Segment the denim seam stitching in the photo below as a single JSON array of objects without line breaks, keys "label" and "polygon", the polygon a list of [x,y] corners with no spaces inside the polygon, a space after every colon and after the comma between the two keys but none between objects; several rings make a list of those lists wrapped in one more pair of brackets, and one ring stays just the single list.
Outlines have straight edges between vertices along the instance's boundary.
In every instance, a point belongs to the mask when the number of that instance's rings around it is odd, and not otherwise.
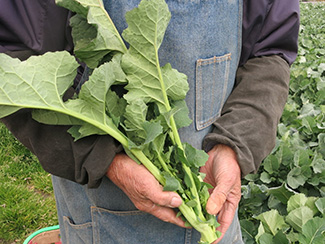
[{"label": "denim seam stitching", "polygon": [[129,216],[140,215],[144,215],[148,214],[148,213],[138,210],[121,211],[116,211],[107,209],[94,206],[91,207],[93,211],[96,211],[100,213],[103,212],[109,213],[118,216]]},{"label": "denim seam stitching", "polygon": [[202,92],[201,87],[202,89],[202,84],[201,86],[202,80],[202,75],[201,62],[199,59],[197,62],[197,71],[196,88],[196,96],[195,94],[196,108],[195,110],[196,114],[196,129],[199,130],[200,130],[200,126],[199,122],[201,117],[202,117],[202,108],[201,99],[199,99],[199,97]]},{"label": "denim seam stitching", "polygon": [[228,53],[222,56],[214,56],[210,58],[204,59],[198,59],[197,62],[197,66],[203,66],[215,63],[220,63],[224,61],[231,60],[231,53]]},{"label": "denim seam stitching", "polygon": [[[96,207],[92,206],[90,208],[92,223],[93,223],[93,227],[92,231],[93,235],[93,242],[96,242],[94,241],[97,240],[99,244],[100,242],[100,237],[99,230],[97,226],[97,220],[94,214],[94,211],[96,211]],[[96,239],[95,238],[96,236]]]},{"label": "denim seam stitching", "polygon": [[[229,75],[230,63],[228,59],[225,64],[226,64],[225,71],[224,80],[224,84],[222,97],[221,102],[222,105],[225,103],[225,99],[227,92],[229,77]],[[218,113],[218,114],[222,114],[221,113],[223,106],[221,106],[220,107]]]},{"label": "denim seam stitching", "polygon": [[192,233],[192,229],[185,229],[185,240],[184,244],[190,244],[191,242]]}]

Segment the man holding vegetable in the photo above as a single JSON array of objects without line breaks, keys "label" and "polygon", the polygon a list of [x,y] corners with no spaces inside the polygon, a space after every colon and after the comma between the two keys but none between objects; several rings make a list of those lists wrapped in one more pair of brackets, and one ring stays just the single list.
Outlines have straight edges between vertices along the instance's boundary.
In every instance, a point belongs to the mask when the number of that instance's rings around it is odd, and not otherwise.
[{"label": "man holding vegetable", "polygon": [[[216,243],[242,243],[239,222],[236,212],[241,195],[241,177],[257,170],[260,163],[274,147],[277,124],[288,94],[289,68],[296,56],[299,21],[299,1],[264,0],[253,2],[248,0],[194,1],[167,1],[172,16],[159,52],[161,64],[171,63],[173,67],[187,75],[190,89],[186,98],[192,124],[180,130],[181,140],[208,152],[209,158],[201,170],[206,176],[205,181],[213,186],[206,208],[209,213],[218,216],[219,230],[222,234]],[[18,139],[35,154],[46,171],[52,173],[63,243],[197,243],[200,238],[198,232],[185,226],[184,221],[177,216],[173,208],[178,208],[183,201],[175,192],[163,191],[162,187],[143,165],[138,164],[125,154],[118,143],[110,136],[90,136],[75,142],[67,132],[67,126],[53,126],[41,124],[32,119],[30,111],[23,109],[2,120]],[[72,52],[73,45],[68,24],[72,13],[56,6],[52,0],[33,1],[27,4],[22,0],[2,2],[0,12],[0,51],[21,60],[50,51],[65,50]],[[125,13],[138,5],[140,0],[121,0],[117,1],[103,0],[105,8],[120,32],[126,28]],[[74,87],[86,76],[82,65]]]}]

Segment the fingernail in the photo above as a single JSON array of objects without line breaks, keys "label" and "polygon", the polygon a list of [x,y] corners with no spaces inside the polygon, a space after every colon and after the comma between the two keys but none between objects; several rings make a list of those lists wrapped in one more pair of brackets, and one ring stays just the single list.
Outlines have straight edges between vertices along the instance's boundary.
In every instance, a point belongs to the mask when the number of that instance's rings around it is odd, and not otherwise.
[{"label": "fingernail", "polygon": [[216,212],[218,207],[216,203],[213,201],[211,201],[207,206],[207,211],[208,213],[213,215],[217,214]]},{"label": "fingernail", "polygon": [[182,204],[182,200],[178,197],[174,197],[171,199],[170,206],[173,207],[177,207],[181,205]]}]

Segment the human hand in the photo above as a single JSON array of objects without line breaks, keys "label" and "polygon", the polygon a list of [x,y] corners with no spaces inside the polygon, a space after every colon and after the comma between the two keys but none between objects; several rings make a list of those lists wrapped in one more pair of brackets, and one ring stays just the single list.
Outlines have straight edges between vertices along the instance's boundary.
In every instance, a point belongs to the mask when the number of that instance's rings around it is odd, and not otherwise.
[{"label": "human hand", "polygon": [[180,217],[176,217],[176,213],[172,208],[179,207],[182,203],[182,199],[177,193],[173,192],[163,191],[163,188],[150,172],[142,165],[138,164],[125,154],[121,153],[116,155],[106,174],[114,184],[116,184],[130,199],[139,210],[149,213],[166,222],[172,223],[185,228],[185,223]]},{"label": "human hand", "polygon": [[218,243],[222,238],[232,222],[241,197],[241,173],[239,165],[238,165],[235,152],[228,146],[219,144],[208,152],[209,158],[205,166],[201,167],[201,172],[206,174],[204,181],[210,184],[214,187],[209,198],[206,207],[209,214],[218,215],[218,221],[221,225],[216,229],[222,233],[222,236],[214,243]]}]

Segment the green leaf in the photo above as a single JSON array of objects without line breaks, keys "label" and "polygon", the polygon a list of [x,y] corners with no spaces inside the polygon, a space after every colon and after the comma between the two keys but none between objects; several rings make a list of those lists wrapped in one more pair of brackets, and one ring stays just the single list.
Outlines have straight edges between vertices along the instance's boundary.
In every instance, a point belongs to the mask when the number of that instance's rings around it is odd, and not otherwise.
[{"label": "green leaf", "polygon": [[194,207],[197,206],[197,201],[193,200],[189,200],[191,201],[186,202],[186,205],[190,207]]},{"label": "green leaf", "polygon": [[164,178],[166,182],[165,185],[163,189],[165,191],[176,191],[182,188],[181,187],[181,186],[178,180],[173,176],[167,172],[164,172],[162,173]]},{"label": "green leaf", "polygon": [[[87,123],[82,124],[84,125],[78,126],[72,126],[78,128],[78,134],[71,134],[71,130],[69,128],[68,132],[73,136],[75,141],[76,141],[84,137],[85,137],[96,134],[97,135],[104,135],[108,133],[103,130],[102,130],[95,126]],[[113,127],[113,124],[112,125]]]},{"label": "green leaf", "polygon": [[303,206],[296,209],[294,209],[288,214],[286,218],[286,222],[292,226],[296,231],[301,232],[302,230],[302,226],[309,220],[313,218],[313,212],[310,208],[306,206]]},{"label": "green leaf", "polygon": [[[109,62],[102,65],[98,68],[94,70],[89,79],[81,88],[78,99],[70,100],[65,103],[65,106],[71,111],[75,111],[71,114],[75,114],[76,117],[84,117],[84,121],[88,123],[81,126],[79,131],[83,136],[87,136],[93,134],[103,134],[104,130],[107,134],[108,130],[110,135],[118,137],[116,139],[125,137],[122,134],[117,128],[113,121],[110,117],[106,116],[106,105],[107,93],[111,86],[115,81],[112,63]],[[94,129],[93,133],[91,132],[93,127],[97,127],[97,129]]]},{"label": "green leaf", "polygon": [[[75,117],[68,123],[78,120],[77,124],[81,125],[79,128],[79,137],[105,132],[111,135],[125,145],[128,145],[124,135],[119,132],[110,118],[105,115],[105,104],[107,90],[114,81],[114,75],[106,75],[111,71],[110,63],[106,63],[94,71],[87,82],[82,87],[78,99],[70,100],[64,103],[62,98],[66,90],[71,86],[76,75],[76,71],[79,64],[76,62],[74,57],[67,52],[63,52],[47,53],[41,56],[33,56],[25,61],[21,62],[17,59],[13,59],[3,54],[0,55],[0,60],[10,65],[10,67],[4,65],[0,71],[0,76],[4,82],[2,84],[0,98],[0,104],[12,107],[21,107],[46,110],[54,112],[51,117],[42,117],[42,122],[52,124],[56,122],[68,121],[67,116]],[[13,87],[19,87],[19,91],[25,95],[23,96],[19,95]],[[55,113],[58,118],[54,122],[52,119]],[[92,134],[90,128],[96,127]],[[80,123],[81,120],[86,123]]]},{"label": "green leaf", "polygon": [[280,231],[278,231],[278,233],[273,237],[272,244],[289,244],[289,241],[284,233]]},{"label": "green leaf", "polygon": [[277,210],[271,210],[261,214],[256,217],[255,218],[261,221],[262,224],[266,231],[266,233],[269,233],[273,235],[276,235],[277,231],[282,228],[287,226],[284,220],[284,217],[279,214]]},{"label": "green leaf", "polygon": [[316,173],[321,173],[325,171],[325,160],[322,158],[318,157],[314,157],[314,159],[312,163],[313,172]]},{"label": "green leaf", "polygon": [[158,155],[160,154],[163,158],[164,162],[169,162],[170,160],[170,158],[171,150],[164,154],[164,149],[166,137],[167,135],[164,133],[155,138],[155,139],[152,143],[152,150]]},{"label": "green leaf", "polygon": [[125,113],[125,109],[127,104],[125,100],[125,99],[119,97],[116,93],[111,90],[110,89],[107,93],[106,98],[106,109],[108,110],[109,114],[116,116],[114,117],[119,117],[123,115]]},{"label": "green leaf", "polygon": [[186,172],[184,172],[184,182],[188,189],[189,187],[189,190],[192,186],[193,188],[193,184],[191,180],[190,175]]},{"label": "green leaf", "polygon": [[259,238],[258,240],[258,244],[268,244],[272,243],[273,237],[271,234],[267,233],[263,233]]},{"label": "green leaf", "polygon": [[254,225],[253,222],[249,221],[250,220],[242,219],[244,220],[240,220],[241,232],[242,232],[243,240],[245,244],[254,244],[255,242],[254,240],[257,233],[257,230]]},{"label": "green leaf", "polygon": [[302,228],[302,232],[299,239],[302,244],[323,244],[325,239],[325,219],[323,218],[316,217],[316,218],[311,219],[304,224]]},{"label": "green leaf", "polygon": [[144,144],[147,144],[151,142],[161,134],[162,134],[162,125],[161,127],[160,122],[154,122],[156,121],[151,122],[147,121],[143,124],[144,131],[145,129],[146,136]]},{"label": "green leaf", "polygon": [[283,204],[276,198],[272,195],[270,195],[270,197],[268,199],[267,205],[269,209],[274,209],[279,210],[277,211],[281,214],[285,214],[286,212],[286,211]]},{"label": "green leaf", "polygon": [[279,149],[279,150],[276,154],[277,157],[279,161],[279,164],[288,165],[291,161],[292,163],[294,155],[290,148],[286,145],[284,145],[282,144]]},{"label": "green leaf", "polygon": [[169,111],[170,107],[168,97],[174,100],[180,100],[184,99],[188,88],[187,77],[175,70],[168,64],[161,68],[159,64],[158,50],[163,40],[163,37],[171,16],[167,4],[163,1],[142,1],[137,8],[130,11],[126,14],[126,19],[129,25],[127,29],[123,32],[123,37],[130,45],[128,52],[123,56],[122,63],[122,67],[126,74],[129,84],[125,87],[128,91],[124,98],[130,103],[136,99],[142,99],[145,103],[156,102],[161,113]]},{"label": "green leaf", "polygon": [[122,69],[121,64],[121,62],[123,55],[122,53],[117,53],[111,58],[110,62],[113,63],[110,65],[112,65],[115,78],[115,83],[113,84],[118,84],[123,85],[127,84],[126,77],[126,75]]},{"label": "green leaf", "polygon": [[321,133],[318,135],[319,149],[320,153],[322,154],[325,159],[325,133]]},{"label": "green leaf", "polygon": [[185,100],[177,100],[179,101],[175,101],[172,105],[173,106],[172,110],[176,109],[174,115],[175,122],[178,129],[184,127],[188,126],[191,124],[192,120],[188,117],[189,112],[188,108],[186,104]]},{"label": "green leaf", "polygon": [[302,169],[299,167],[294,167],[288,174],[287,179],[288,185],[294,189],[298,188],[300,186],[304,185],[307,179],[303,174],[302,176]]},{"label": "green leaf", "polygon": [[287,211],[289,212],[300,207],[305,206],[306,203],[308,199],[304,194],[300,193],[301,194],[297,194],[291,197],[288,202],[287,207]]},{"label": "green leaf", "polygon": [[244,177],[245,180],[254,182],[255,181],[259,179],[259,174],[255,174],[251,173],[253,174],[249,174]]},{"label": "green leaf", "polygon": [[187,161],[189,166],[192,167],[198,168],[199,167],[204,166],[207,161],[209,156],[208,155],[205,151],[196,149],[196,148],[187,143],[185,143],[184,146],[185,153]]},{"label": "green leaf", "polygon": [[315,201],[315,204],[317,208],[319,211],[320,212],[324,215],[325,213],[325,197],[323,197]]},{"label": "green leaf", "polygon": [[262,172],[260,178],[262,182],[267,184],[271,182],[272,180],[270,176],[267,172]]},{"label": "green leaf", "polygon": [[300,237],[299,233],[295,232],[292,228],[288,234],[287,232],[287,238],[289,239],[290,243],[290,244],[293,243],[299,243]]},{"label": "green leaf", "polygon": [[167,128],[171,129],[172,127],[171,122],[171,118],[174,117],[177,128],[177,129],[190,125],[192,121],[188,118],[189,111],[187,107],[186,102],[183,100],[173,101],[171,110],[160,114],[161,119],[160,119],[162,123],[164,128],[169,129]]},{"label": "green leaf", "polygon": [[126,133],[128,137],[129,138],[134,142],[138,144],[142,144],[146,139],[146,133],[143,126],[146,120],[146,116],[148,107],[147,106],[142,100],[138,99],[139,100],[135,100],[130,104],[126,106],[124,117],[125,119],[124,124],[126,129]]},{"label": "green leaf", "polygon": [[105,55],[114,50],[124,53],[126,49],[125,45],[108,14],[107,13],[101,0],[91,0],[87,1],[79,0],[55,0],[58,5],[69,9],[77,14],[71,18],[72,34],[75,46],[74,51],[78,58],[86,63],[91,68],[96,68]]},{"label": "green leaf", "polygon": [[279,165],[279,161],[275,155],[271,155],[267,157],[265,161],[264,159],[263,165],[264,169],[270,174],[276,173],[279,168],[280,164]]},{"label": "green leaf", "polygon": [[[74,78],[76,75],[77,67],[79,66],[74,57],[67,52],[63,51],[64,52],[47,53],[42,56],[33,56],[25,61],[21,62],[18,59],[14,59],[4,54],[0,54],[1,66],[0,73],[0,77],[2,81],[0,85],[0,102],[2,106],[8,106],[7,109],[14,111],[18,108],[24,107],[44,109],[57,110],[61,111],[65,110],[62,98],[65,92],[73,83]],[[1,115],[1,117],[8,114],[8,110]],[[41,86],[39,81],[43,81]]]},{"label": "green leaf", "polygon": [[309,156],[308,151],[304,150],[299,150],[295,152],[294,157],[294,162],[295,166],[301,166],[308,165],[310,163],[310,159]]},{"label": "green leaf", "polygon": [[0,116],[1,118],[11,114],[21,109],[23,107],[17,107],[19,106],[15,107],[9,106],[4,106],[0,105]]},{"label": "green leaf", "polygon": [[269,233],[266,233],[266,231],[262,222],[261,221],[258,228],[258,232],[256,236],[255,235],[255,239],[258,244],[259,241],[259,239],[263,234],[267,234],[271,236],[271,237],[273,236]]},{"label": "green leaf", "polygon": [[314,104],[310,103],[305,103],[307,104],[304,104],[302,108],[299,116],[297,117],[300,119],[301,119],[307,116],[313,116],[311,117],[318,115],[319,113],[320,112],[316,109]]},{"label": "green leaf", "polygon": [[315,204],[318,199],[317,197],[308,197],[307,201],[305,205],[306,206],[310,208],[313,211],[313,215],[317,214],[319,211],[319,210],[316,205],[317,204]]},{"label": "green leaf", "polygon": [[291,196],[292,196],[296,193],[294,191],[287,187],[287,186],[284,182],[281,186],[277,187],[269,188],[268,191],[268,195],[272,195],[284,204],[288,204],[287,203]]},{"label": "green leaf", "polygon": [[166,65],[162,67],[162,69],[163,79],[165,84],[165,88],[167,92],[168,97],[173,100],[176,101],[185,99],[187,93],[189,89],[189,86],[187,80],[187,76],[184,74],[179,72],[175,69],[173,69],[171,65],[168,62]]},{"label": "green leaf", "polygon": [[53,111],[41,110],[36,109],[35,111],[34,109],[32,115],[33,119],[34,119],[41,123],[48,124],[50,120],[51,122],[51,124],[62,125],[80,125],[84,124],[84,122],[76,118],[69,115],[64,114]]}]

